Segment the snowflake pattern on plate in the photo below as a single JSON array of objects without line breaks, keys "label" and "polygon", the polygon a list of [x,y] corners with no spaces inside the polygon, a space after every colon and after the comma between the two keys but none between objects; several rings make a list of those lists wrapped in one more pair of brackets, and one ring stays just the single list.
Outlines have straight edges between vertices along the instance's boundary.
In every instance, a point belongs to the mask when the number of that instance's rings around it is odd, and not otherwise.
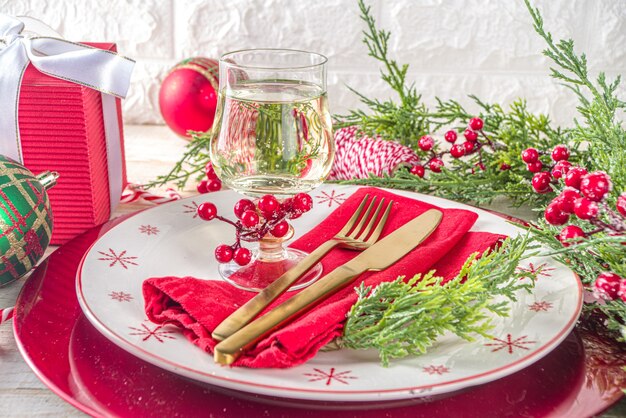
[{"label": "snowflake pattern on plate", "polygon": [[425,368],[424,366],[422,371],[431,375],[436,375],[434,374],[441,375],[450,372],[450,369],[443,365],[430,365],[426,367]]},{"label": "snowflake pattern on plate", "polygon": [[194,218],[194,219],[198,217],[197,211],[198,207],[198,204],[194,201],[192,201],[191,204],[184,204],[183,206],[185,209],[183,213],[188,214],[193,214],[192,218]]},{"label": "snowflake pattern on plate", "polygon": [[553,304],[551,302],[543,301],[539,301],[541,302],[536,302],[530,305],[528,305],[530,311],[531,310],[536,312],[540,312],[542,311],[546,312],[552,308]]},{"label": "snowflake pattern on plate", "polygon": [[98,251],[99,255],[100,254],[104,256],[97,260],[110,262],[109,267],[113,267],[118,264],[124,268],[124,269],[128,269],[128,265],[138,265],[135,261],[138,257],[126,255],[127,250],[124,250],[118,254],[114,250],[109,247],[108,252]]},{"label": "snowflake pattern on plate", "polygon": [[528,341],[526,335],[513,339],[512,334],[507,334],[506,339],[493,338],[494,343],[488,343],[483,345],[494,347],[490,352],[496,352],[506,348],[509,354],[513,354],[514,350],[517,349],[530,350],[526,345],[531,345],[536,343],[536,341]]},{"label": "snowflake pattern on plate", "polygon": [[156,235],[160,232],[158,228],[154,226],[150,225],[141,225],[138,229],[140,233],[150,236],[151,235]]},{"label": "snowflake pattern on plate", "polygon": [[132,295],[128,293],[121,291],[112,291],[109,295],[111,299],[121,302],[129,302],[134,299]]},{"label": "snowflake pattern on plate", "polygon": [[165,330],[161,329],[164,327],[162,325],[158,325],[151,329],[149,327],[142,323],[141,328],[133,327],[127,327],[135,332],[128,333],[129,335],[134,335],[143,336],[142,341],[146,341],[154,337],[158,342],[163,343],[167,339],[175,339],[175,337],[168,334],[174,334],[176,331]]},{"label": "snowflake pattern on plate", "polygon": [[350,376],[351,371],[349,370],[340,372],[336,372],[336,368],[331,367],[329,372],[326,372],[318,368],[314,368],[314,373],[306,373],[303,375],[310,377],[309,382],[324,381],[327,386],[331,385],[332,382],[336,381],[347,385],[349,384],[348,379],[358,379],[354,376]]},{"label": "snowflake pattern on plate", "polygon": [[325,192],[327,191],[322,191],[320,195],[316,196],[318,204],[328,203],[328,207],[332,207],[333,203],[335,203],[339,206],[346,200],[345,193],[336,193],[336,190],[333,189],[330,193]]},{"label": "snowflake pattern on plate", "polygon": [[527,273],[527,275],[521,277],[524,278],[529,277],[536,274],[537,279],[542,276],[545,277],[551,277],[552,274],[548,272],[555,270],[554,268],[548,268],[546,263],[536,266],[532,263],[529,263],[528,267],[518,267],[517,270],[522,273]]}]

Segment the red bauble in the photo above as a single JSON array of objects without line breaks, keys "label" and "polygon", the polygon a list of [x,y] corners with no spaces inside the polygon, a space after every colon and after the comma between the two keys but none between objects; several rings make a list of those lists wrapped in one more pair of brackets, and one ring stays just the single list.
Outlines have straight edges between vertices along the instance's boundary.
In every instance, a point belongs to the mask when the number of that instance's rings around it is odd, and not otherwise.
[{"label": "red bauble", "polygon": [[169,127],[177,134],[185,138],[190,138],[186,131],[190,130],[204,132],[212,127],[217,105],[218,77],[218,61],[206,58],[196,57],[181,61],[171,70],[162,83],[159,94],[159,104],[162,116]]}]

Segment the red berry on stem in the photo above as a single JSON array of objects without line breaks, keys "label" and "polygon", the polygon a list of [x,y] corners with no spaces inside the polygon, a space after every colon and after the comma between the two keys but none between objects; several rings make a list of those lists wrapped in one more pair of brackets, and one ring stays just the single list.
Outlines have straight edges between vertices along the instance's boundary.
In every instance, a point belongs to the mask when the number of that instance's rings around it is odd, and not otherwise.
[{"label": "red berry on stem", "polygon": [[259,210],[267,217],[272,215],[280,206],[279,201],[272,195],[265,195],[261,197],[257,203]]},{"label": "red berry on stem", "polygon": [[552,159],[557,162],[560,161],[566,160],[569,158],[570,154],[568,148],[563,145],[556,145],[551,154]]},{"label": "red berry on stem", "polygon": [[533,148],[528,148],[523,151],[522,150],[521,156],[522,160],[526,163],[533,163],[537,161],[539,157],[539,153],[537,149]]},{"label": "red berry on stem", "polygon": [[425,168],[421,165],[416,165],[412,167],[411,166],[410,173],[417,176],[421,178],[423,178],[425,174]]},{"label": "red berry on stem", "polygon": [[624,302],[626,302],[626,279],[625,279],[620,282],[620,285],[617,293],[617,297],[618,297]]},{"label": "red berry on stem", "polygon": [[537,161],[530,163],[527,164],[527,170],[533,173],[538,173],[542,170],[543,166],[542,162],[538,160]]},{"label": "red berry on stem", "polygon": [[447,142],[452,143],[454,143],[457,139],[458,135],[457,134],[454,130],[449,130],[444,134],[444,138]]},{"label": "red berry on stem", "polygon": [[539,172],[534,175],[532,179],[532,186],[535,192],[542,194],[549,192],[552,189],[550,184],[551,178],[550,174],[547,172]]},{"label": "red berry on stem", "polygon": [[201,180],[197,185],[196,190],[197,188],[198,193],[203,194],[208,193],[207,180]]},{"label": "red berry on stem", "polygon": [[584,197],[580,197],[582,198],[577,199],[574,206],[574,212],[577,217],[581,219],[587,220],[592,219],[596,217],[598,213],[598,207],[597,203]]},{"label": "red berry on stem", "polygon": [[434,140],[431,136],[427,135],[423,135],[420,139],[419,138],[418,145],[422,151],[428,151],[432,149],[434,145]]},{"label": "red berry on stem", "polygon": [[252,210],[256,209],[254,204],[251,200],[247,199],[241,199],[235,204],[234,209],[234,213],[238,219],[241,219],[242,214],[246,211],[248,210]]},{"label": "red berry on stem", "polygon": [[274,237],[280,238],[286,235],[289,230],[289,224],[285,221],[284,220],[275,225],[270,232]]},{"label": "red berry on stem", "polygon": [[475,118],[471,118],[468,125],[471,130],[477,131],[481,130],[483,127],[484,123],[482,119],[477,117],[473,117]]},{"label": "red berry on stem", "polygon": [[564,160],[560,161],[558,161],[552,169],[551,172],[553,177],[557,179],[558,179],[564,176],[569,170],[571,166],[571,165],[568,161]]},{"label": "red berry on stem", "polygon": [[250,250],[244,247],[239,247],[241,248],[236,249],[233,254],[233,258],[236,263],[241,266],[247,265],[251,260],[252,254]]},{"label": "red berry on stem", "polygon": [[601,201],[612,188],[612,184],[610,178],[606,173],[599,171],[587,174],[580,180],[580,190],[584,196],[593,201]]},{"label": "red berry on stem", "polygon": [[226,263],[232,260],[233,256],[233,251],[231,247],[227,245],[219,245],[215,250],[214,254],[217,261],[221,263]]},{"label": "red berry on stem", "polygon": [[313,201],[310,195],[306,193],[297,193],[293,198],[293,205],[295,209],[301,212],[307,212],[311,209],[313,205]]},{"label": "red berry on stem", "polygon": [[544,215],[547,222],[553,225],[562,225],[566,223],[569,219],[569,214],[566,213],[560,210],[558,203],[552,202],[546,207]]},{"label": "red berry on stem", "polygon": [[207,185],[207,187],[208,191],[212,192],[219,191],[221,188],[222,184],[220,180],[218,179],[213,179],[215,180],[211,180]]},{"label": "red berry on stem", "polygon": [[575,225],[569,225],[562,229],[558,237],[559,241],[561,242],[563,246],[568,247],[573,243],[580,242],[580,240],[586,236],[585,232],[579,227]]},{"label": "red berry on stem", "polygon": [[465,155],[465,147],[461,144],[456,144],[452,146],[450,150],[450,154],[455,158],[460,158]]},{"label": "red berry on stem", "polygon": [[206,164],[205,168],[205,172],[208,179],[209,180],[213,180],[218,179],[218,177],[211,163],[212,162],[210,162]]},{"label": "red berry on stem", "polygon": [[626,217],[626,192],[623,192],[618,198],[616,203],[616,207],[619,213],[624,216]]},{"label": "red berry on stem", "polygon": [[437,173],[441,172],[441,168],[444,166],[444,162],[439,158],[433,158],[429,163],[429,167],[431,171]]},{"label": "red berry on stem", "polygon": [[478,134],[474,131],[470,129],[466,129],[464,132],[464,137],[465,137],[467,141],[476,142],[478,139]]},{"label": "red berry on stem", "polygon": [[569,169],[565,176],[565,182],[566,186],[572,187],[576,189],[580,189],[580,183],[582,179],[587,173],[585,169],[581,167],[574,167]]},{"label": "red berry on stem", "polygon": [[569,213],[573,213],[575,204],[577,200],[581,197],[577,190],[570,187],[566,187],[562,192],[557,199],[558,199],[559,203],[559,208],[564,212]]},{"label": "red berry on stem", "polygon": [[215,205],[213,203],[209,202],[204,202],[199,205],[197,209],[197,213],[200,218],[208,221],[214,219],[217,215],[217,209]]},{"label": "red berry on stem", "polygon": [[465,150],[465,154],[467,154],[471,153],[474,149],[475,146],[473,142],[467,141],[462,144],[464,146]]},{"label": "red berry on stem", "polygon": [[247,228],[251,228],[257,225],[258,225],[260,218],[256,211],[252,210],[247,210],[242,214],[241,219],[242,225]]},{"label": "red berry on stem", "polygon": [[501,171],[505,171],[511,169],[511,165],[508,164],[503,162],[502,164],[501,162],[500,169]]},{"label": "red berry on stem", "polygon": [[618,275],[614,273],[608,272],[604,272],[599,274],[594,284],[595,290],[602,296],[611,300],[615,299],[618,295],[618,291],[620,290],[620,284],[623,279]]}]

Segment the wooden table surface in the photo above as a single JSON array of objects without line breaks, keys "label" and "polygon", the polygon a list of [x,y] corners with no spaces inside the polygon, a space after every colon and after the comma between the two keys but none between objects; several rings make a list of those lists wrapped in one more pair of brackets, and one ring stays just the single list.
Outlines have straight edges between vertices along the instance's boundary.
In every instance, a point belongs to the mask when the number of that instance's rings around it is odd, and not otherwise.
[{"label": "wooden table surface", "polygon": [[[0,417],[47,417],[80,417],[85,415],[59,398],[42,384],[21,357],[17,348],[13,335],[11,321],[0,325]],[[128,178],[131,183],[142,183],[154,179],[157,175],[166,173],[180,157],[186,142],[175,135],[164,126],[125,126],[125,143]],[[19,292],[26,279],[23,278],[0,289],[0,308],[13,306]],[[492,208],[515,216],[525,218],[530,216],[531,212],[509,208],[505,202],[496,202]],[[145,203],[121,204],[113,216],[118,216],[151,206]],[[622,400],[620,404],[603,416],[608,418],[626,417],[626,401]],[[182,192],[183,196],[193,195],[195,191],[193,185]],[[47,253],[53,252],[54,248],[50,248]]]}]

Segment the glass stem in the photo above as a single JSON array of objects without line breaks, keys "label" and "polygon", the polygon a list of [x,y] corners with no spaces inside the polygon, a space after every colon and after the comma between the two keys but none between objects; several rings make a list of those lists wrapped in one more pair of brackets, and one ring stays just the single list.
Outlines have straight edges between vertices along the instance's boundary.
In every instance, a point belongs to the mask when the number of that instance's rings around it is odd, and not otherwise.
[{"label": "glass stem", "polygon": [[290,224],[287,234],[284,236],[279,238],[275,237],[269,233],[259,240],[259,249],[258,260],[264,262],[278,262],[285,259],[284,252],[283,243],[292,238],[294,231]]}]

